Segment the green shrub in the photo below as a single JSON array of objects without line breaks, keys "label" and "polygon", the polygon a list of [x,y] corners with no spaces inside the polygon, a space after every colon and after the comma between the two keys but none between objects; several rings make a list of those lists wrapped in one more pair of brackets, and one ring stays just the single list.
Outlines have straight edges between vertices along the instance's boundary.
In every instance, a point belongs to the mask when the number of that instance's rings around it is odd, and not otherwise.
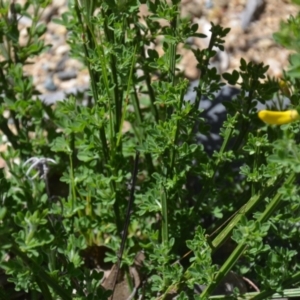
[{"label": "green shrub", "polygon": [[[226,103],[227,117],[220,130],[223,145],[210,156],[197,138],[197,134],[209,135],[210,129],[199,105],[204,97],[214,100],[215,94],[224,84],[210,62],[217,49],[223,50],[224,37],[230,31],[212,23],[210,43],[208,49],[190,49],[197,59],[201,75],[194,103],[184,100],[189,83],[175,67],[181,58],[176,51],[178,45],[190,47],[186,41],[190,37],[206,37],[198,32],[197,25],[179,17],[179,1],[110,1],[69,1],[69,11],[55,21],[67,27],[73,56],[84,62],[91,77],[90,105],[85,105],[74,95],[52,106],[48,106],[35,99],[36,92],[30,78],[23,74],[22,67],[32,55],[38,55],[45,47],[39,38],[46,28],[37,22],[40,11],[49,1],[31,1],[22,6],[1,0],[0,36],[2,57],[0,72],[0,129],[10,145],[4,155],[11,176],[1,171],[1,207],[0,211],[1,257],[0,266],[15,289],[27,292],[33,300],[41,293],[45,299],[106,299],[111,293],[101,286],[103,272],[89,271],[86,261],[95,245],[107,247],[105,261],[114,263],[127,274],[128,286],[135,292],[130,270],[141,250],[145,253],[141,275],[145,279],[135,294],[144,295],[146,299],[165,299],[171,295],[179,295],[177,299],[205,299],[211,296],[216,288],[231,270],[248,277],[258,285],[261,291],[252,299],[265,299],[274,293],[296,286],[300,281],[298,261],[299,221],[299,195],[296,180],[299,170],[299,123],[273,127],[264,126],[257,116],[256,102],[265,103],[276,96],[281,102],[285,94],[276,81],[266,78],[267,66],[241,60],[239,69],[222,75],[227,82],[240,88],[239,95]],[[12,8],[19,14],[28,16],[29,4],[35,7],[29,45],[20,47],[17,14],[8,14]],[[299,105],[298,76],[289,79],[288,74],[285,79],[293,95],[290,100],[294,106]],[[38,168],[48,162],[49,174],[43,169],[27,172],[30,163],[23,165],[31,157],[44,157],[44,161],[32,159]],[[142,22],[139,16],[139,5],[146,2],[150,13]],[[150,46],[162,37],[162,56]],[[197,284],[205,286],[201,294],[195,295],[194,288]],[[3,287],[0,296],[8,300],[12,295]],[[283,41],[287,33],[283,30],[278,35],[278,41]],[[158,19],[164,19],[170,26],[161,27]],[[192,180],[200,187],[200,192],[196,192]],[[288,25],[300,21],[297,15]],[[34,139],[30,138],[31,131],[35,133]],[[9,111],[9,120],[3,116]],[[296,34],[295,44],[300,43]]]}]

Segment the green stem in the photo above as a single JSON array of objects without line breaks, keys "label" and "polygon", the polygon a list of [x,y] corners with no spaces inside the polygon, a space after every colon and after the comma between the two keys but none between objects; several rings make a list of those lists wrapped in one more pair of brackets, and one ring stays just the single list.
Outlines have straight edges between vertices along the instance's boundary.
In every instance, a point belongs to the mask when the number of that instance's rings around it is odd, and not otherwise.
[{"label": "green stem", "polygon": [[116,145],[118,149],[120,142],[122,136],[122,132],[123,126],[125,119],[128,105],[129,101],[129,95],[130,87],[132,84],[132,79],[135,62],[136,61],[135,58],[136,54],[137,46],[135,46],[133,54],[131,67],[128,82],[127,87],[125,104],[123,108],[123,111],[121,115],[121,119],[118,131],[117,143]]},{"label": "green stem", "polygon": [[[254,159],[252,172],[255,173],[257,171],[258,167],[258,160],[260,156],[259,155],[260,148],[261,147],[257,146],[255,148],[255,154]],[[257,183],[253,181],[251,183],[251,196],[255,195],[256,193],[256,187]]]},{"label": "green stem", "polygon": [[[140,145],[142,145],[143,144],[144,130],[142,129],[143,117],[140,107],[138,96],[135,87],[133,87],[134,91],[131,97],[131,99],[133,104],[136,117],[136,120],[137,126],[133,125],[132,123],[133,129],[138,140]],[[152,157],[150,153],[145,153],[145,156],[147,164],[149,174],[150,178],[155,169],[154,169]]]},{"label": "green stem", "polygon": [[[96,85],[98,81],[99,76],[92,70],[90,63],[90,59],[88,49],[86,43],[83,44],[83,48],[85,55],[86,59],[85,62],[87,66],[91,80],[91,86],[93,97],[95,101],[96,105],[99,105],[99,99],[97,91],[97,87]],[[109,157],[109,150],[107,146],[107,143],[105,130],[103,126],[101,126],[99,136],[100,134],[100,138],[102,145],[103,150],[104,162],[105,164],[108,163]],[[85,27],[82,21],[80,10],[77,0],[75,3],[75,10],[83,32]],[[88,26],[89,30],[87,30],[88,35],[90,35],[94,37],[90,26]],[[89,39],[89,43],[91,43],[93,39]]]},{"label": "green stem", "polygon": [[[151,109],[154,116],[156,122],[158,123],[159,121],[159,117],[158,110],[155,103],[155,94],[152,87],[151,83],[151,79],[147,70],[144,70],[145,74],[145,79],[149,95],[151,103]],[[144,52],[144,49],[143,50]]]},{"label": "green stem", "polygon": [[[237,151],[239,150],[243,142],[247,140],[247,136],[249,131],[250,125],[249,121],[244,118],[242,118],[241,126],[240,127],[240,131],[238,135],[232,148],[232,150],[236,152]],[[249,115],[249,110],[250,112],[254,91],[256,90],[257,84],[256,84],[252,82],[250,87],[249,94],[247,97],[247,102],[243,97],[242,104],[242,111],[244,115]]]},{"label": "green stem", "polygon": [[[114,132],[117,133],[119,129],[121,120],[122,110],[122,93],[120,89],[117,71],[117,66],[116,68],[117,63],[116,58],[114,52],[109,55],[110,59],[109,60],[110,64],[112,79],[114,84],[113,91],[115,107],[115,111],[112,115],[112,117],[114,121]],[[102,9],[101,11],[104,22],[103,26],[106,39],[111,45],[114,45],[119,42],[121,43],[120,41],[116,41],[115,38],[114,32],[110,27],[108,23],[107,25],[107,21],[112,13],[113,12],[109,9],[106,11]]]},{"label": "green stem", "polygon": [[[100,43],[98,43],[94,32],[92,23],[89,15],[94,8],[94,4],[93,6],[85,9],[90,12],[87,14],[83,14],[86,25],[85,27],[82,21],[81,14],[78,2],[75,2],[75,9],[80,23],[82,27],[83,32],[85,32],[84,29],[86,29],[88,40],[87,42],[90,48],[94,51],[96,49],[101,65],[101,79],[103,80],[106,92],[108,97],[110,97],[111,93],[109,86],[109,80],[108,76],[107,69],[108,62],[107,62],[103,47],[104,43],[101,39],[101,34],[99,34]],[[102,145],[103,151],[104,165],[114,162],[116,152],[115,151],[115,137],[116,135],[114,129],[115,128],[113,124],[115,116],[112,109],[111,104],[111,99],[108,99],[109,122],[110,130],[109,129],[110,136],[109,140],[110,142],[111,150],[110,152],[107,143],[106,134],[104,126],[100,126],[100,138]],[[97,85],[100,80],[100,75],[95,71],[91,69],[90,62],[91,58],[89,55],[88,49],[85,42],[83,46],[86,58],[86,62],[89,72],[91,79],[91,84],[93,96],[95,100],[96,105],[100,106]],[[115,182],[111,181],[110,183],[110,187],[116,198],[114,205],[114,211],[118,233],[122,232],[122,226],[120,218],[119,202],[119,198],[118,194],[116,190],[116,186]],[[110,170],[109,173],[113,173]]]},{"label": "green stem", "polygon": [[75,186],[74,177],[73,162],[72,155],[73,154],[69,155],[70,168],[70,172],[71,188],[71,199],[72,215],[74,210],[74,209],[76,206],[76,195]]},{"label": "green stem", "polygon": [[[203,77],[204,79],[207,72],[210,58],[211,57],[207,57],[201,65],[201,69],[200,67],[201,73],[201,78],[199,81],[199,82],[196,95],[195,104],[194,108],[197,110],[199,109],[200,102],[202,97],[202,88],[205,83],[204,81],[203,83]],[[212,32],[208,48],[207,50],[210,52],[211,52],[215,44],[215,43],[217,36],[215,32],[213,30]]]},{"label": "green stem", "polygon": [[[170,54],[169,58],[170,62],[170,76],[169,76],[173,86],[175,85],[175,77],[176,59],[176,53],[177,45],[176,43],[172,43],[170,46]],[[176,6],[176,13],[175,17],[171,20],[170,25],[170,26],[172,30],[173,37],[175,38],[177,34],[176,32],[178,24],[180,19],[179,12],[179,7],[177,3]]]},{"label": "green stem", "polygon": [[[239,258],[243,253],[247,247],[247,240],[239,244],[235,249],[230,256],[222,266],[214,279],[214,281],[209,284],[200,296],[204,299],[211,295],[214,290],[221,281],[225,277],[235,264]],[[282,194],[278,192],[273,198],[272,201],[268,204],[264,212],[260,216],[255,223],[263,223],[267,221],[277,208],[282,196]],[[291,173],[283,185],[289,185],[296,179],[295,173]]]},{"label": "green stem", "polygon": [[[238,117],[239,115],[238,111],[234,116],[233,118],[232,125],[228,126],[226,129],[224,139],[221,147],[219,152],[219,156],[222,156],[228,144],[234,130],[234,126],[233,125]],[[215,163],[213,172],[212,179],[216,178],[215,177],[216,172],[219,165],[221,161],[220,158],[218,158]]]},{"label": "green stem", "polygon": [[136,89],[137,88],[133,87],[134,91],[132,97],[131,97],[134,108],[135,113],[136,117],[136,118],[138,125],[141,125],[143,122],[143,117],[142,112],[140,106],[139,100]]},{"label": "green stem", "polygon": [[[282,287],[289,287],[293,285],[294,284],[299,283],[300,279],[300,272],[297,272],[297,273],[293,275],[282,283]],[[257,295],[250,299],[255,300],[262,300],[266,299],[272,295],[274,294],[274,290],[270,289],[261,292]],[[297,296],[299,297],[299,288]],[[290,296],[292,295],[287,294],[286,297]],[[281,297],[282,299],[282,296]]]},{"label": "green stem", "polygon": [[[149,74],[149,72],[146,68],[144,64],[141,64],[142,69],[144,73],[145,79],[146,84],[149,95],[151,106],[151,110],[157,124],[159,120],[159,118],[158,110],[155,103],[155,94],[152,87],[151,82],[151,78]],[[141,57],[141,61],[147,61],[146,55],[145,54],[145,50],[143,45],[141,45],[141,47],[139,49],[139,53]],[[140,28],[137,26],[135,26],[137,39],[138,41],[142,41],[144,40],[140,32]],[[138,20],[136,17],[134,21],[135,21],[137,24]]]},{"label": "green stem", "polygon": [[[285,297],[289,299],[294,298],[298,299],[300,295],[300,291],[299,287],[294,289],[286,289],[284,290],[280,293],[274,293],[274,291],[268,290],[269,291],[258,292],[254,292],[246,293],[238,297],[231,295],[220,295],[210,296],[209,299],[212,300],[242,300],[249,299],[253,300],[253,299],[257,300],[259,299],[263,300],[269,297],[272,297],[269,299],[283,299],[283,297]],[[300,273],[297,273],[296,276],[292,276],[292,277],[298,279],[293,281],[295,283],[299,282],[300,278],[299,277]],[[290,286],[290,284],[285,284],[285,286]]]},{"label": "green stem", "polygon": [[51,300],[53,299],[49,290],[48,285],[43,282],[37,275],[35,278],[35,280],[37,283],[42,293],[43,297],[43,299],[47,300]]},{"label": "green stem", "polygon": [[[269,204],[264,212],[265,213],[262,213],[257,221],[258,223],[262,223],[268,220],[277,208],[280,202],[280,200],[282,195],[278,192],[273,199]],[[291,173],[288,178],[283,185],[283,186],[292,184],[296,178],[296,177],[295,173]]]},{"label": "green stem", "polygon": [[[176,152],[176,146],[178,142],[179,134],[179,120],[177,120],[176,129],[173,145],[171,152],[171,156],[170,165],[168,170],[168,174],[167,178],[172,178],[173,176],[173,171],[175,162]],[[181,109],[183,105],[184,97],[186,90],[184,87],[181,91],[180,98],[179,109]]]},{"label": "green stem", "polygon": [[162,210],[162,243],[166,245],[168,242],[168,221],[167,202],[167,193],[165,188],[162,184],[160,191],[161,202]]},{"label": "green stem", "polygon": [[281,180],[281,178],[278,178],[275,183],[267,188],[262,193],[258,193],[257,195],[252,196],[246,204],[241,207],[230,222],[219,234],[212,242],[211,244],[213,248],[212,250],[214,251],[220,247],[223,242],[225,242],[230,235],[232,231],[237,224],[243,216],[247,214],[263,199],[269,195],[276,189],[278,184]]}]

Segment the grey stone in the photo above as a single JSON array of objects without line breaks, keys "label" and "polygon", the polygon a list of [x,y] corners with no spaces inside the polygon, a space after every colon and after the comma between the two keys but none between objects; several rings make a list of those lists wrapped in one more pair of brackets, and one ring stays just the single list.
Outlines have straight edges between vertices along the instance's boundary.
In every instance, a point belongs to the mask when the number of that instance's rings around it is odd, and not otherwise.
[{"label": "grey stone", "polygon": [[53,81],[53,80],[52,76],[48,76],[45,81],[44,86],[48,91],[56,91],[57,89],[57,87]]},{"label": "grey stone", "polygon": [[244,31],[248,28],[251,22],[262,12],[264,8],[265,2],[264,0],[248,0],[245,8],[241,16],[241,25]]},{"label": "grey stone", "polygon": [[56,73],[57,77],[62,81],[66,81],[77,77],[77,72],[74,70],[67,70],[65,71],[61,71]]}]

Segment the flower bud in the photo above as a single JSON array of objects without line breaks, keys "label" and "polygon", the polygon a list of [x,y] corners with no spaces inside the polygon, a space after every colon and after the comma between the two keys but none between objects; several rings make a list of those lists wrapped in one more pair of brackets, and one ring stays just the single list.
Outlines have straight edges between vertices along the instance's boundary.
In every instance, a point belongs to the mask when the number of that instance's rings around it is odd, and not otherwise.
[{"label": "flower bud", "polygon": [[283,95],[289,98],[291,97],[291,93],[289,88],[287,82],[281,79],[280,81],[279,79],[279,86],[281,91]]},{"label": "flower bud", "polygon": [[263,110],[258,113],[258,117],[264,122],[271,125],[280,125],[290,123],[300,118],[297,110],[279,111],[273,111]]}]

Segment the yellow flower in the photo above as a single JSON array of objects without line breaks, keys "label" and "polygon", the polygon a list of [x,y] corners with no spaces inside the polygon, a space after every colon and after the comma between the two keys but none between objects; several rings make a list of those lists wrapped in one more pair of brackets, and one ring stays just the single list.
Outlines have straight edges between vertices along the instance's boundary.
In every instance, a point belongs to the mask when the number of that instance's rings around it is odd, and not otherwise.
[{"label": "yellow flower", "polygon": [[300,117],[297,110],[279,111],[273,111],[263,110],[258,113],[258,117],[264,122],[271,125],[280,125],[289,123],[299,119]]},{"label": "yellow flower", "polygon": [[288,85],[287,82],[281,79],[280,79],[278,83],[279,83],[280,91],[281,89],[282,94],[289,98],[291,95],[291,93]]}]

